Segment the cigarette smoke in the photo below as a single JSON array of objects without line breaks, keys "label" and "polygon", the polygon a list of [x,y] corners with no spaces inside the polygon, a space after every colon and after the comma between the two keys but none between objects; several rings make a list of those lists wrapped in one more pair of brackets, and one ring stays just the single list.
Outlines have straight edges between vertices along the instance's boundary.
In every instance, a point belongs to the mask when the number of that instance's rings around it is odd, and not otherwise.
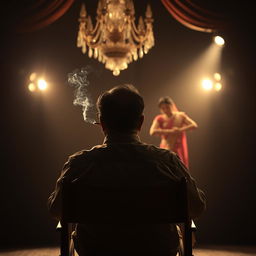
[{"label": "cigarette smoke", "polygon": [[88,76],[90,69],[89,67],[83,67],[83,68],[76,70],[71,73],[68,74],[68,84],[75,89],[74,96],[73,104],[76,106],[81,106],[82,108],[84,121],[87,122],[91,123],[95,123],[95,107],[91,99],[91,97],[88,91],[89,83]]}]

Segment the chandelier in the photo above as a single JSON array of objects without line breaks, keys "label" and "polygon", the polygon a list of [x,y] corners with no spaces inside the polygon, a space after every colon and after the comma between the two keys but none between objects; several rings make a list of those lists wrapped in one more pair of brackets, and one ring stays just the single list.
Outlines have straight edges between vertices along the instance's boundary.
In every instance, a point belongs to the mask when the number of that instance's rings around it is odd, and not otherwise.
[{"label": "chandelier", "polygon": [[88,57],[97,59],[104,64],[106,68],[112,71],[114,76],[118,76],[120,72],[128,67],[128,64],[141,58],[154,46],[154,39],[152,23],[153,23],[151,7],[148,5],[146,9],[145,18],[140,17],[138,21],[138,25],[135,24],[135,14],[134,5],[132,0],[99,0],[97,10],[96,23],[94,27],[90,16],[87,16],[85,5],[83,4],[81,8],[79,22],[80,22],[77,40],[77,47],[81,47],[83,53],[88,52]]}]

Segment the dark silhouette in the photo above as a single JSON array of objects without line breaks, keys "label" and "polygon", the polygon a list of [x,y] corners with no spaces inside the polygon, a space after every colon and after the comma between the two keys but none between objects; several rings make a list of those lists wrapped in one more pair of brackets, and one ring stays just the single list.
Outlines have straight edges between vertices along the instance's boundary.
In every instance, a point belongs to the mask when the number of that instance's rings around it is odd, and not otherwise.
[{"label": "dark silhouette", "polygon": [[[144,186],[151,186],[168,183],[170,181],[179,181],[183,176],[187,178],[189,211],[190,217],[194,219],[198,217],[205,209],[205,197],[203,192],[197,188],[195,181],[188,172],[185,166],[176,155],[168,150],[149,145],[141,142],[138,134],[141,128],[144,118],[143,114],[144,104],[143,99],[135,87],[131,85],[122,85],[105,92],[98,98],[97,105],[100,124],[105,137],[103,144],[96,146],[89,150],[82,150],[69,157],[58,180],[54,191],[49,198],[49,208],[51,213],[56,219],[60,219],[61,213],[61,189],[63,177],[67,181],[71,182],[75,180],[83,179],[83,184],[88,185],[120,187],[121,188],[129,186],[137,187]],[[141,255],[165,255],[172,256],[176,255],[179,243],[179,239],[176,225],[170,224],[144,224],[139,225],[123,224],[118,225],[104,224],[84,224],[78,223],[74,237],[75,247],[79,255],[97,255],[104,252],[104,255],[136,255],[137,252]]]}]

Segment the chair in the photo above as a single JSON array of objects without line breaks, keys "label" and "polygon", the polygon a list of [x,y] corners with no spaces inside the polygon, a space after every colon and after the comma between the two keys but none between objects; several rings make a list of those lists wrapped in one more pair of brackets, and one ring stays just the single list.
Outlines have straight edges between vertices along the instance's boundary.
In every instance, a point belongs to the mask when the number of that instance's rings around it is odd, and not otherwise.
[{"label": "chair", "polygon": [[183,256],[192,256],[191,225],[191,221],[188,215],[188,207],[187,198],[186,179],[182,178],[179,182],[171,182],[164,186],[144,187],[121,187],[111,188],[95,186],[84,186],[74,183],[68,183],[63,180],[62,198],[63,200],[61,224],[61,239],[60,250],[61,256],[70,256],[72,223],[102,223],[106,224],[121,223],[150,223],[154,224],[165,223],[184,223],[184,232],[183,243],[184,247],[179,254]]}]

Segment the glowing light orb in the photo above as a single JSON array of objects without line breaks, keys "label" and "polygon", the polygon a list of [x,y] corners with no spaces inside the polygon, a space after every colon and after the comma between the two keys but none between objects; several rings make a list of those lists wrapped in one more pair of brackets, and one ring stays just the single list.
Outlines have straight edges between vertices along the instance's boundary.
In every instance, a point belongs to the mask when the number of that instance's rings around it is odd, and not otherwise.
[{"label": "glowing light orb", "polygon": [[28,90],[32,92],[34,92],[36,89],[36,87],[34,83],[30,83],[28,86]]},{"label": "glowing light orb", "polygon": [[215,85],[215,89],[216,91],[220,91],[222,88],[222,84],[220,83],[216,83]]},{"label": "glowing light orb", "polygon": [[203,79],[202,82],[202,88],[207,91],[208,91],[212,90],[213,86],[213,84],[212,80],[208,79]]},{"label": "glowing light orb", "polygon": [[215,80],[220,81],[221,80],[221,76],[220,73],[215,73],[214,76]]},{"label": "glowing light orb", "polygon": [[36,78],[37,74],[34,72],[32,74],[31,72],[29,79],[31,80],[29,81],[34,81]]},{"label": "glowing light orb", "polygon": [[43,79],[39,79],[38,82],[38,88],[43,91],[47,89],[47,82]]},{"label": "glowing light orb", "polygon": [[214,41],[217,45],[222,46],[225,44],[225,40],[220,36],[215,36],[214,39]]}]

